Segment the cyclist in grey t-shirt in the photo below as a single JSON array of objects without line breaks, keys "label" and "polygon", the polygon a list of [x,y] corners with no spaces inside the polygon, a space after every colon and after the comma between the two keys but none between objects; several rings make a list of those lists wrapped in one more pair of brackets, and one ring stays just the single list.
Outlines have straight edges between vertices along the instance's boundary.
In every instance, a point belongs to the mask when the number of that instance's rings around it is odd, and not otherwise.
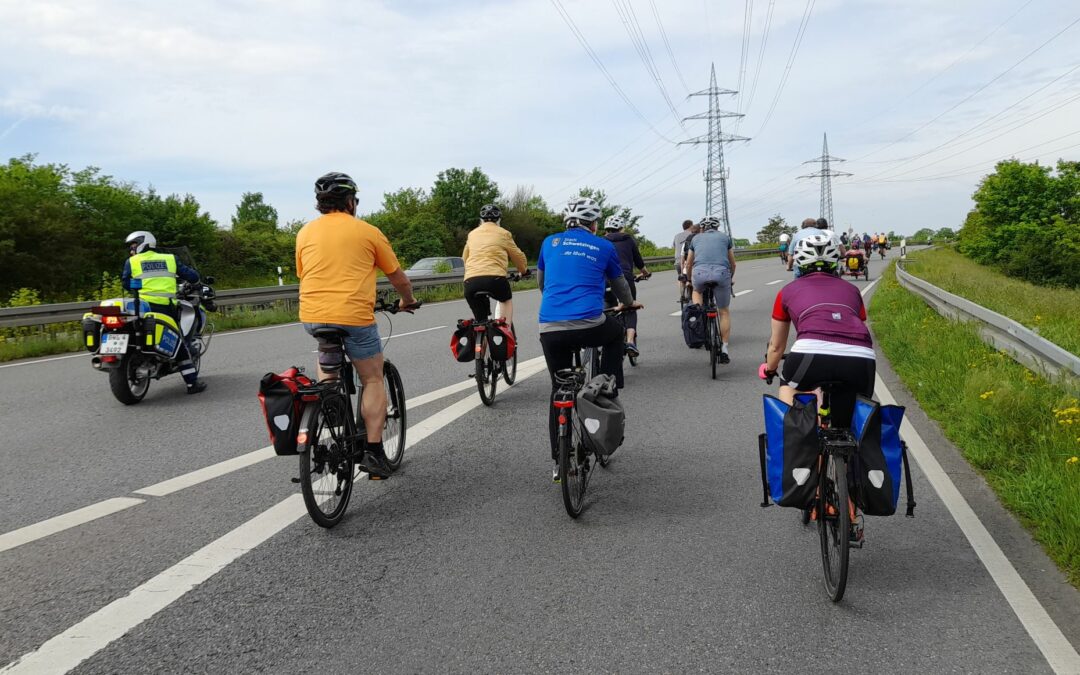
[{"label": "cyclist in grey t-shirt", "polygon": [[702,294],[707,283],[716,283],[712,292],[718,311],[721,339],[720,363],[725,364],[730,362],[728,354],[728,343],[730,331],[730,311],[731,287],[736,265],[733,250],[732,242],[728,235],[719,231],[720,219],[713,216],[707,216],[701,221],[702,232],[694,236],[690,243],[686,266],[690,269],[693,286],[693,302],[700,305],[703,299]]}]

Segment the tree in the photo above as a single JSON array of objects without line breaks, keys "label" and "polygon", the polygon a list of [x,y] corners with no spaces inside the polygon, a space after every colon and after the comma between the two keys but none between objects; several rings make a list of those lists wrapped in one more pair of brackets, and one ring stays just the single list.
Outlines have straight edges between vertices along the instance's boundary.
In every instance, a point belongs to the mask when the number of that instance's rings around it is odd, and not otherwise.
[{"label": "tree", "polygon": [[732,243],[734,247],[739,248],[743,248],[748,247],[752,244],[749,239],[741,238],[734,238]]},{"label": "tree", "polygon": [[516,242],[529,258],[533,259],[537,256],[544,238],[549,235],[562,229],[562,219],[550,210],[542,198],[534,193],[531,187],[518,186],[509,196],[504,195],[501,199],[503,212],[502,225],[513,234]]},{"label": "tree", "polygon": [[929,228],[923,228],[919,230],[911,237],[913,241],[928,241],[934,238],[934,231]]},{"label": "tree", "polygon": [[956,233],[951,228],[943,227],[933,234],[933,240],[951,241],[956,238]]},{"label": "tree", "polygon": [[[623,205],[610,203],[606,194],[603,190],[596,189],[589,187],[584,187],[579,192],[580,197],[588,197],[597,201],[601,208],[601,220],[605,221],[610,217],[617,215],[624,220],[624,231],[634,237],[642,251],[653,251],[657,250],[656,244],[642,235],[638,227],[641,218],[641,214],[634,214],[631,208]],[[600,226],[602,229],[603,221]]]},{"label": "tree", "polygon": [[259,233],[273,233],[277,231],[278,223],[278,213],[272,206],[266,203],[261,192],[245,192],[242,197],[232,218],[232,230],[238,234]]},{"label": "tree", "polygon": [[449,237],[443,242],[446,249],[459,251],[463,249],[468,233],[479,221],[479,212],[482,206],[496,202],[500,196],[498,186],[478,167],[468,171],[457,168],[450,168],[439,173],[434,184],[431,194],[431,201],[435,211],[447,228]]},{"label": "tree", "polygon": [[778,213],[768,218],[768,222],[757,234],[758,243],[769,244],[779,244],[781,234],[793,234],[796,230],[796,227],[787,225],[786,220]]},{"label": "tree", "polygon": [[426,257],[432,257],[445,255],[442,243],[432,229],[418,223],[409,226],[395,245],[396,252],[404,267]]}]

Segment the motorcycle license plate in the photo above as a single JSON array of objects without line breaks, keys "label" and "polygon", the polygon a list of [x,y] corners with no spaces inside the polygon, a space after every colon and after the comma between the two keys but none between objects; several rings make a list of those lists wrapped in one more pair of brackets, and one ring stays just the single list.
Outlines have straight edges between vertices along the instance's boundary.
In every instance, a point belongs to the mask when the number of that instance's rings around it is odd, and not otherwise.
[{"label": "motorcycle license plate", "polygon": [[129,341],[129,334],[125,333],[106,333],[102,338],[101,346],[99,351],[103,354],[122,354],[127,352]]}]

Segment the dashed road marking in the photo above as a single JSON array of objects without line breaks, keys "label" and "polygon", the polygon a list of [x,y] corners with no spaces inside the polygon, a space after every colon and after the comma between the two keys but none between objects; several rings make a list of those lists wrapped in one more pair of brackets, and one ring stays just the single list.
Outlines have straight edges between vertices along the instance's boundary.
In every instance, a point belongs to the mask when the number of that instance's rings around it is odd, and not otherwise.
[{"label": "dashed road marking", "polygon": [[751,293],[755,289],[748,289],[746,290],[740,291],[733,294],[733,297],[738,297]]},{"label": "dashed road marking", "polygon": [[786,280],[782,279],[778,279],[773,281],[767,282],[766,286],[767,285],[773,285],[784,282]]},{"label": "dashed road marking", "polygon": [[0,552],[8,550],[84,524],[142,503],[143,499],[127,497],[109,499],[0,535]]}]

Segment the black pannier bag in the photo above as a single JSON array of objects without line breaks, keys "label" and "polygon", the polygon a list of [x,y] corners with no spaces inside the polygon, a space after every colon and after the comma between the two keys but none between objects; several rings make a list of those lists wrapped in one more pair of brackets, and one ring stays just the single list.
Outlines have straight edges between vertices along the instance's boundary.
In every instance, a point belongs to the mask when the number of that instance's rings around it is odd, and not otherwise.
[{"label": "black pannier bag", "polygon": [[273,446],[277,455],[297,455],[297,437],[302,409],[300,389],[312,386],[314,382],[294,366],[280,373],[268,373],[261,379],[258,396]]},{"label": "black pannier bag", "polygon": [[454,357],[458,362],[469,362],[475,359],[475,343],[476,337],[472,319],[465,319],[457,321],[457,329],[453,332],[450,344],[451,351]]},{"label": "black pannier bag", "polygon": [[516,347],[515,339],[508,325],[502,320],[490,322],[487,334],[488,346],[490,354],[495,361],[505,361],[511,359],[514,355]]},{"label": "black pannier bag", "polygon": [[581,389],[576,399],[577,419],[582,428],[583,437],[593,451],[601,455],[611,455],[620,447],[624,439],[626,418],[625,410],[616,395],[615,377],[608,375],[597,375]]},{"label": "black pannier bag", "polygon": [[799,394],[791,406],[771,395],[763,395],[764,408],[765,432],[759,436],[759,454],[765,498],[762,505],[767,506],[770,499],[779,506],[799,508],[807,508],[815,497],[818,486],[820,469],[818,460],[820,449],[818,430],[817,400],[815,395],[805,395]]},{"label": "black pannier bag", "polygon": [[706,318],[706,313],[703,306],[699,304],[689,304],[684,307],[682,317],[682,324],[684,339],[688,347],[693,348],[699,348],[705,344],[706,330],[705,326]]}]

